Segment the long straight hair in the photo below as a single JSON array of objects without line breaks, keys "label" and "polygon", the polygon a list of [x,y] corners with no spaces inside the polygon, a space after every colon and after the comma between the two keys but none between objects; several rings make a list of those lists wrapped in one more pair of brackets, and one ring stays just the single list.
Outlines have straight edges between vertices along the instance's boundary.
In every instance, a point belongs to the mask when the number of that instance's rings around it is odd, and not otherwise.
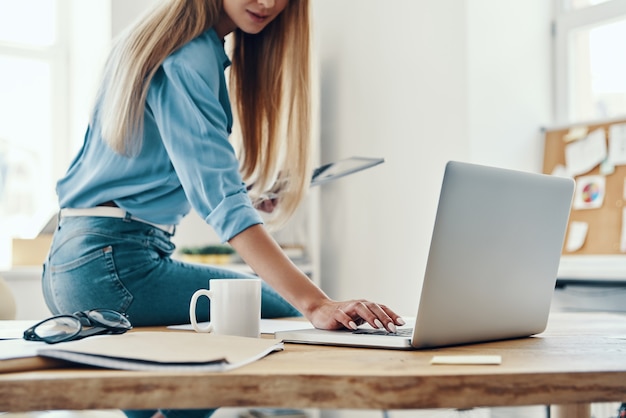
[{"label": "long straight hair", "polygon": [[308,0],[290,0],[286,9],[258,35],[251,35],[238,30],[234,32],[232,59],[233,64],[230,74],[230,87],[235,96],[241,131],[241,149],[242,173],[244,178],[254,178],[251,196],[265,191],[278,181],[278,190],[281,200],[273,219],[279,219],[283,213],[292,214],[308,190],[311,170],[310,159],[311,106],[310,77],[310,25]]},{"label": "long straight hair", "polygon": [[[251,35],[236,29],[233,35],[229,89],[241,135],[237,145],[243,179],[251,184],[250,196],[259,196],[273,187],[277,179],[281,180],[280,193],[280,204],[269,219],[270,223],[281,224],[292,215],[308,190],[311,170],[310,151],[311,146],[310,37],[309,6],[308,0],[290,0],[286,8],[259,34]],[[216,24],[223,10],[222,0],[168,0],[160,2],[119,37],[114,45],[106,64],[102,83],[98,94],[101,105],[98,115],[102,128],[102,136],[112,149],[123,155],[132,156],[140,150],[142,144],[145,103],[151,80],[166,57]]]}]

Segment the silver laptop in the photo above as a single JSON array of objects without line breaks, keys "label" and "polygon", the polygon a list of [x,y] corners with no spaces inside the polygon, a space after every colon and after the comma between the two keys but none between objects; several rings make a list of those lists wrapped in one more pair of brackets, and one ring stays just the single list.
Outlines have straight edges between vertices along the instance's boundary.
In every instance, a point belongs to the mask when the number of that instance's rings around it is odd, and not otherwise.
[{"label": "silver laptop", "polygon": [[400,327],[398,333],[392,334],[366,326],[355,330],[332,331],[311,329],[276,332],[276,337],[287,342],[401,349],[421,349],[524,337],[542,332],[546,327],[574,190],[574,183],[571,179],[451,161],[446,165],[426,268],[415,320],[411,328]]}]

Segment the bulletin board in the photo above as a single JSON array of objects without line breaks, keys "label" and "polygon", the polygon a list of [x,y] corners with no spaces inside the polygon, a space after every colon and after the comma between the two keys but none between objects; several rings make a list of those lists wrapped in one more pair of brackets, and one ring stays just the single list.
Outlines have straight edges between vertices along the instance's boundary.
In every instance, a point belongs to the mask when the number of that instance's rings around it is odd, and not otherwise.
[{"label": "bulletin board", "polygon": [[[575,125],[545,130],[543,172],[547,174],[556,174],[572,176],[576,181],[576,189],[562,255],[626,255],[623,225],[626,188],[626,155],[626,119],[622,119],[582,125]],[[603,135],[605,143],[605,160],[594,165],[594,155],[597,160],[601,152],[599,145]],[[590,160],[586,161],[589,170],[585,172],[585,159],[591,156]]]}]

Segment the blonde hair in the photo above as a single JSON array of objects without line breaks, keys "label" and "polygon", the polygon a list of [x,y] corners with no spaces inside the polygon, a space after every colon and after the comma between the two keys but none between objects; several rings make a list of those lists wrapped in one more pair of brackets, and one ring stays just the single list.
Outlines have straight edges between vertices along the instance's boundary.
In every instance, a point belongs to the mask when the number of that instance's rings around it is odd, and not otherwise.
[{"label": "blonde hair", "polygon": [[[243,180],[251,183],[250,196],[258,196],[271,189],[277,179],[283,179],[280,188],[280,203],[269,221],[278,224],[288,219],[294,212],[308,190],[311,171],[310,151],[311,121],[310,86],[310,29],[308,0],[290,0],[285,9],[259,34],[253,35],[237,30],[233,33],[232,64],[230,71],[230,93],[241,134],[238,150]],[[145,103],[150,82],[164,59],[170,54],[216,24],[223,10],[222,0],[163,0],[119,38],[114,46],[107,62],[99,95],[101,102],[99,113],[103,137],[114,151],[125,155],[134,155],[141,147]]]}]

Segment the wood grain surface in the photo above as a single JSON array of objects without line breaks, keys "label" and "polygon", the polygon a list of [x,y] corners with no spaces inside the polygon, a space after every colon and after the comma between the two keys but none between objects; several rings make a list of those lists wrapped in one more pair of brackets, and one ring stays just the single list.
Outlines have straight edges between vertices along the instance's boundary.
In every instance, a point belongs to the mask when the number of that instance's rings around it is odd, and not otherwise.
[{"label": "wood grain surface", "polygon": [[[402,351],[287,344],[285,351],[274,353],[250,365],[225,373],[177,373],[131,372],[90,368],[70,368],[0,374],[0,411],[16,411],[58,409],[95,409],[202,408],[224,406],[266,406],[270,407],[377,409],[460,408],[513,405],[583,404],[593,402],[626,401],[626,315],[591,313],[552,314],[546,332],[530,338],[445,348],[434,350]],[[497,354],[503,357],[501,365],[430,365],[432,355],[473,355]]]}]

